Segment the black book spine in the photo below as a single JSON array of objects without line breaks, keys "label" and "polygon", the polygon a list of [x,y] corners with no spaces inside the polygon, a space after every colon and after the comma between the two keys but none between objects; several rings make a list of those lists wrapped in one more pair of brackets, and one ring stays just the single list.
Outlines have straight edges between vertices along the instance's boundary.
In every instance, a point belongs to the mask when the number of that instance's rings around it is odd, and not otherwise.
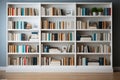
[{"label": "black book spine", "polygon": [[37,65],[37,57],[33,57],[33,65]]},{"label": "black book spine", "polygon": [[80,36],[77,32],[76,36],[76,40],[80,40]]},{"label": "black book spine", "polygon": [[39,52],[39,45],[37,45],[37,52]]},{"label": "black book spine", "polygon": [[24,28],[25,30],[27,26],[27,22],[24,22]]},{"label": "black book spine", "polygon": [[99,21],[98,29],[102,29],[102,21]]},{"label": "black book spine", "polygon": [[104,58],[103,57],[99,57],[99,65],[104,65]]},{"label": "black book spine", "polygon": [[55,36],[54,40],[58,40],[58,34],[56,33],[53,35]]}]

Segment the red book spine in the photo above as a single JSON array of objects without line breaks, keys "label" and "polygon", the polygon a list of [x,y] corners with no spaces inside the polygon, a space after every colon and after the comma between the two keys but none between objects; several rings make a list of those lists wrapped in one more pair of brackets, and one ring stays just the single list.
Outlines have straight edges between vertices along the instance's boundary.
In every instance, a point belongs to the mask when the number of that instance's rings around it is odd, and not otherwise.
[{"label": "red book spine", "polygon": [[16,9],[12,8],[12,16],[14,16],[14,10]]},{"label": "red book spine", "polygon": [[112,15],[112,8],[110,8],[110,15]]},{"label": "red book spine", "polygon": [[24,57],[24,65],[26,65],[26,57]]},{"label": "red book spine", "polygon": [[26,45],[26,53],[28,53],[29,47],[30,46]]}]

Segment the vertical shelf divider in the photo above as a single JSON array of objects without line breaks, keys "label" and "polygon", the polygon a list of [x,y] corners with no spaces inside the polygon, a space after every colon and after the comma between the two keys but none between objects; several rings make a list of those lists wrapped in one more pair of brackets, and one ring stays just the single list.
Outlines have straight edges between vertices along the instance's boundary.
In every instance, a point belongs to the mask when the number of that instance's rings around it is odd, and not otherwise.
[{"label": "vertical shelf divider", "polygon": [[76,15],[76,10],[77,6],[76,8],[77,4],[75,3],[74,2],[75,6],[74,4],[75,8],[75,15],[74,13],[75,17],[74,22],[75,34],[75,60],[74,58],[75,62],[75,66],[77,67],[77,55],[76,52],[77,54],[76,46],[77,48],[76,37],[76,17],[77,13]]},{"label": "vertical shelf divider", "polygon": [[39,5],[39,64],[41,67],[41,28],[42,30],[41,26],[42,28],[41,23],[41,2]]}]

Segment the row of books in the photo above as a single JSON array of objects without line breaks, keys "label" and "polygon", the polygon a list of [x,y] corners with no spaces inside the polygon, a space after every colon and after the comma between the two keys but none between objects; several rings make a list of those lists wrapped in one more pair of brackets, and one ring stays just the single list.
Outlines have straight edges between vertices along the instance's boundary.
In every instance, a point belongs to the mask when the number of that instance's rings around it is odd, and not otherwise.
[{"label": "row of books", "polygon": [[89,8],[84,8],[78,7],[77,10],[77,15],[83,15],[81,16],[86,15],[90,15],[90,13],[91,13]]},{"label": "row of books", "polygon": [[56,66],[73,66],[74,64],[74,57],[65,57],[61,59],[55,59],[52,57],[45,57],[45,56],[41,58],[41,65],[45,65]]},{"label": "row of books", "polygon": [[39,51],[39,45],[19,45],[13,44],[9,44],[8,47],[8,52],[11,53],[24,53],[22,54],[29,53],[38,53]]},{"label": "row of books", "polygon": [[111,33],[93,33],[92,36],[92,41],[111,41]]},{"label": "row of books", "polygon": [[77,33],[76,38],[78,41],[111,41],[111,33],[93,33],[89,35],[80,35],[80,33]]},{"label": "row of books", "polygon": [[38,65],[39,63],[39,58],[37,57],[8,57],[8,65]]},{"label": "row of books", "polygon": [[77,59],[77,65],[88,66],[99,66],[110,65],[107,60],[106,57],[99,57],[99,59],[90,59],[86,57],[78,56]]},{"label": "row of books", "polygon": [[28,37],[27,36],[25,33],[8,33],[8,40],[11,41],[28,41]]},{"label": "row of books", "polygon": [[[92,15],[92,10],[89,8],[82,7],[78,7],[77,10],[77,15],[81,16],[82,15],[83,16],[88,15]],[[103,10],[102,15],[109,16],[107,15],[111,15],[112,11],[111,12],[111,8],[102,8]]]},{"label": "row of books", "polygon": [[25,21],[8,21],[8,29],[32,29],[32,24],[29,23]]},{"label": "row of books", "polygon": [[41,14],[44,15],[51,15],[51,16],[55,15],[62,16],[60,15],[65,15],[65,11],[62,9],[53,7],[47,8],[46,8],[42,6],[41,9]]},{"label": "row of books", "polygon": [[41,44],[41,52],[50,53],[58,53],[58,54],[62,53],[66,53],[75,52],[75,46],[73,45],[69,45],[67,46],[65,45],[60,48],[61,47],[55,47],[48,45]]},{"label": "row of books", "polygon": [[111,22],[109,21],[92,21],[86,20],[88,21],[77,21],[77,29],[110,29],[111,27]]},{"label": "row of books", "polygon": [[73,29],[74,27],[74,21],[56,21],[52,22],[52,21],[51,21],[46,20],[42,21],[42,26],[41,24],[42,28],[43,29]]},{"label": "row of books", "polygon": [[38,32],[33,32],[26,34],[28,33],[13,33],[9,32],[8,35],[8,40],[11,41],[39,41],[39,39]]},{"label": "row of books", "polygon": [[21,8],[13,7],[9,7],[8,10],[8,16],[34,16],[38,15],[38,13],[37,9],[33,8]]},{"label": "row of books", "polygon": [[111,51],[111,46],[106,44],[102,44],[94,46],[86,45],[81,44],[77,46],[77,52],[88,53],[110,53]]},{"label": "row of books", "polygon": [[42,37],[42,41],[70,41],[74,40],[74,39],[73,35],[74,36],[73,32],[69,32],[67,33],[44,33],[40,34],[42,35],[41,39]]}]

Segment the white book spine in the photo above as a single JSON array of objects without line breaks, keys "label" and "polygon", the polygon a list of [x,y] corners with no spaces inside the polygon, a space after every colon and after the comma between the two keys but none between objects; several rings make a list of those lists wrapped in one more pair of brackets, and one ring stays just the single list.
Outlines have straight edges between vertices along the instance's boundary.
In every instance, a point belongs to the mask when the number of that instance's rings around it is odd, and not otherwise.
[{"label": "white book spine", "polygon": [[80,20],[79,23],[79,29],[82,29],[81,22]]},{"label": "white book spine", "polygon": [[77,21],[77,29],[79,29],[79,21]]}]

